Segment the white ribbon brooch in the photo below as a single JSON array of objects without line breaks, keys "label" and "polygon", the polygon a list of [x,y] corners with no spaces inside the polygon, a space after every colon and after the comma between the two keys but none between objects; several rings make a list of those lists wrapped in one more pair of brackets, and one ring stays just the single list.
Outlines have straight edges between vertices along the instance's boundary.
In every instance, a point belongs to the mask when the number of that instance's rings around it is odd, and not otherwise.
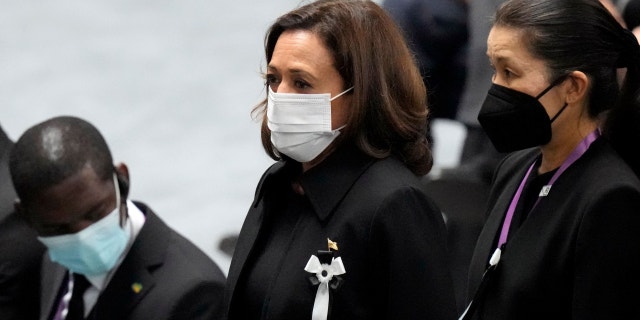
[{"label": "white ribbon brooch", "polygon": [[[327,320],[329,312],[330,288],[336,290],[342,282],[340,275],[347,273],[340,257],[332,257],[333,252],[319,250],[318,254],[321,258],[315,255],[311,256],[304,269],[307,272],[315,274],[315,277],[310,277],[310,280],[313,285],[318,285],[312,313],[312,320]],[[330,250],[334,244],[337,251],[337,244],[328,239]]]}]

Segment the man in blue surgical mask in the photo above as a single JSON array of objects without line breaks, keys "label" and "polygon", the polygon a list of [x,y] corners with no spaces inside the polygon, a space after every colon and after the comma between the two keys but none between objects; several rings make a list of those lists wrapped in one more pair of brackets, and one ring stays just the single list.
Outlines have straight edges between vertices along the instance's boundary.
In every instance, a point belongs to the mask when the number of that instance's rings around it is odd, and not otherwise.
[{"label": "man in blue surgical mask", "polygon": [[43,263],[40,319],[66,320],[91,319],[214,319],[220,317],[224,275],[216,264],[193,244],[170,228],[146,205],[128,200],[129,174],[125,164],[115,166],[107,144],[96,128],[86,121],[73,117],[55,117],[29,128],[19,139],[11,151],[9,164],[11,176],[18,198],[16,208],[38,235],[38,239],[47,249],[47,257]]}]

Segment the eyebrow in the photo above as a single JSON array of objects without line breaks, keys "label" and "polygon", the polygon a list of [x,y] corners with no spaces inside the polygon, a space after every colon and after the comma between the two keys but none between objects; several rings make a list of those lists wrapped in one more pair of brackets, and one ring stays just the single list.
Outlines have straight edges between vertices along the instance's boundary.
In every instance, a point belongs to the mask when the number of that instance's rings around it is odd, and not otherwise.
[{"label": "eyebrow", "polygon": [[[287,69],[286,71],[292,74],[299,75],[300,75],[311,78],[310,80],[316,81],[317,79],[317,77],[316,77],[310,73],[304,70],[296,68],[292,69]],[[279,71],[278,68],[275,67],[271,65],[268,65],[267,68],[268,70],[277,72]]]},{"label": "eyebrow", "polygon": [[518,63],[513,63],[514,59],[510,57],[506,56],[494,56],[493,59],[489,58],[489,61],[492,66],[497,67],[501,66],[504,67],[516,67]]}]

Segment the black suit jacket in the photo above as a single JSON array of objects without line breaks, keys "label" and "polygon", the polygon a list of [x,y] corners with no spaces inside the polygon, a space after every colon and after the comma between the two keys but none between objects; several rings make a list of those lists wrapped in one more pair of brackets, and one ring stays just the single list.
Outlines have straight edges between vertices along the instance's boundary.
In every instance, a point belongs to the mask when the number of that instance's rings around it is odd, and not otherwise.
[{"label": "black suit jacket", "polygon": [[[317,288],[309,282],[310,273],[303,271],[307,261],[320,250],[327,250],[327,237],[339,244],[337,254],[342,259],[346,272],[342,286],[332,294],[330,319],[455,319],[455,305],[452,282],[447,265],[445,227],[440,211],[429,197],[424,193],[419,179],[400,161],[394,157],[376,160],[348,146],[336,151],[321,163],[304,174],[301,180],[305,193],[313,208],[313,212],[300,212],[294,232],[283,234],[291,245],[282,249],[286,256],[273,262],[279,264],[278,271],[271,283],[266,283],[262,319],[310,319]],[[264,234],[283,233],[281,229],[270,227],[267,221],[273,216],[282,212],[282,196],[291,185],[291,166],[298,164],[279,162],[268,169],[259,183],[254,202],[250,208],[239,236],[231,263],[225,296],[230,307],[228,319],[239,319],[238,312],[247,306],[238,294],[246,287],[246,274],[261,238]]]},{"label": "black suit jacket", "polygon": [[[100,295],[88,318],[92,320],[113,320],[117,319],[142,320],[152,320],[219,319],[222,312],[222,299],[225,276],[216,264],[192,243],[169,227],[143,203],[135,203],[146,216],[146,220],[132,247],[108,284]],[[63,281],[66,269],[46,258],[43,268],[43,283],[49,284],[43,291],[41,320],[47,319],[56,302],[55,297]],[[132,288],[133,283],[141,285],[142,290],[136,293]]]},{"label": "black suit jacket", "polygon": [[36,276],[40,268],[41,259],[45,248],[36,238],[36,234],[14,210],[14,202],[17,197],[11,181],[8,165],[9,152],[13,143],[0,128],[0,320],[29,320],[38,318],[39,284],[39,277]]},{"label": "black suit jacket", "polygon": [[[600,138],[593,143],[586,153],[569,167],[554,183],[548,195],[542,198],[517,230],[511,234],[495,272],[489,281],[485,297],[479,300],[478,319],[640,319],[640,309],[637,304],[640,299],[640,181],[604,139]],[[489,201],[489,216],[477,242],[469,272],[469,291],[472,296],[479,285],[490,256],[494,250],[507,208],[527,169],[539,155],[539,149],[518,152],[507,157],[498,169]]]}]

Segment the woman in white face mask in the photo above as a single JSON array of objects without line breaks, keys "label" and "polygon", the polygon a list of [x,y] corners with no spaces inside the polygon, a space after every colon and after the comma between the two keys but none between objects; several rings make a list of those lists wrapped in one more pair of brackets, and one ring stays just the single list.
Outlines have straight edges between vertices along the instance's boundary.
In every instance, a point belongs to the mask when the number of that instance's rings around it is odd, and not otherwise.
[{"label": "woman in white face mask", "polygon": [[314,2],[282,15],[268,30],[265,40],[266,62],[266,98],[254,111],[262,120],[262,141],[267,154],[277,161],[262,177],[238,239],[229,271],[226,293],[229,319],[450,319],[455,318],[455,303],[445,250],[445,226],[440,211],[422,190],[420,178],[431,170],[432,155],[426,139],[427,118],[426,93],[420,74],[399,30],[385,11],[372,1],[331,0]]}]

